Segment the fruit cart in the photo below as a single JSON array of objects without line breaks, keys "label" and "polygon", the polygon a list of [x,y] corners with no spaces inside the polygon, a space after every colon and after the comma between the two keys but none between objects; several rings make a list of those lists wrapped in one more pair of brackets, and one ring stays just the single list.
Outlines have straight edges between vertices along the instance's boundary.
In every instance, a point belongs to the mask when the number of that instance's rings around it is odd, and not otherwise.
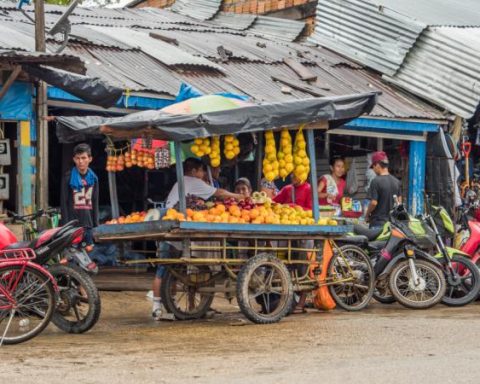
[{"label": "fruit cart", "polygon": [[[210,307],[215,293],[224,293],[228,299],[236,297],[242,313],[254,323],[272,323],[278,321],[292,310],[295,302],[295,293],[317,290],[321,293],[327,289],[337,304],[348,310],[364,309],[372,297],[374,286],[373,268],[367,255],[354,246],[337,247],[335,240],[352,229],[347,225],[318,225],[319,213],[317,188],[312,188],[312,211],[294,210],[297,208],[264,206],[259,208],[261,220],[250,213],[247,221],[238,209],[210,212],[213,218],[220,217],[222,222],[205,222],[203,214],[189,214],[187,210],[180,145],[180,141],[193,141],[192,150],[200,157],[209,155],[211,164],[220,162],[219,137],[223,137],[224,157],[230,160],[239,153],[236,134],[257,132],[262,139],[265,135],[264,154],[260,140],[257,161],[259,167],[263,166],[266,180],[294,173],[297,178],[305,180],[309,177],[311,185],[317,186],[314,129],[327,129],[329,125],[341,124],[371,110],[376,101],[376,93],[360,95],[312,99],[259,105],[238,105],[227,111],[222,108],[198,114],[180,116],[178,110],[171,110],[172,117],[161,111],[142,112],[121,118],[57,118],[62,128],[73,129],[75,136],[80,131],[101,133],[116,137],[146,137],[174,141],[179,198],[179,211],[170,209],[162,220],[146,222],[98,226],[93,232],[96,242],[115,242],[142,240],[181,242],[182,256],[175,258],[155,258],[131,261],[127,263],[149,263],[166,266],[168,272],[162,280],[161,291],[162,300],[167,309],[180,319],[193,319],[202,317]],[[288,160],[293,150],[288,129],[297,132],[293,148],[295,161]],[[274,131],[281,131],[279,150],[277,154]],[[211,99],[196,102],[207,106]]]}]

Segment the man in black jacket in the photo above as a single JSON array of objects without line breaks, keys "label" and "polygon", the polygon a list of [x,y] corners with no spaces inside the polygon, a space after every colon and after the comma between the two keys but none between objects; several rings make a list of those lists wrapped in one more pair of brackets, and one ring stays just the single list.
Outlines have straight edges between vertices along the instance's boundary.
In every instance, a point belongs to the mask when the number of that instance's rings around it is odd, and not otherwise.
[{"label": "man in black jacket", "polygon": [[85,241],[89,244],[93,244],[92,232],[92,228],[99,225],[98,211],[98,198],[99,194],[98,185],[98,179],[94,172],[89,168],[92,158],[91,149],[89,145],[84,143],[76,145],[73,151],[73,161],[75,165],[72,169],[65,174],[62,181],[61,202],[61,209],[62,221],[64,224],[69,221],[75,219],[79,221],[79,224],[85,228]]}]

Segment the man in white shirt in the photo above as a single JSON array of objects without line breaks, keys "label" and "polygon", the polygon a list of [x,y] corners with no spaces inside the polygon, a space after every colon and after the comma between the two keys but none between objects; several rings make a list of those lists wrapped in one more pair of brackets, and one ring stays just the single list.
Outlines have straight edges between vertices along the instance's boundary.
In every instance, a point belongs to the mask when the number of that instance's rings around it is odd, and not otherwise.
[{"label": "man in white shirt", "polygon": [[[204,164],[201,160],[194,158],[188,158],[183,162],[184,175],[185,195],[195,196],[200,198],[206,200],[213,196],[221,198],[233,198],[237,200],[243,200],[244,195],[232,193],[224,189],[214,187],[204,182],[205,170]],[[157,269],[156,275],[153,284],[153,305],[152,316],[154,320],[160,320],[164,319],[169,320],[173,319],[172,315],[167,313],[160,299],[160,292],[161,282],[166,270],[165,267],[160,265]],[[178,181],[170,191],[166,201],[166,208],[172,208],[179,202]],[[175,254],[175,249],[170,249],[173,247],[168,247],[166,243],[162,244],[161,257],[168,257],[169,251]]]}]

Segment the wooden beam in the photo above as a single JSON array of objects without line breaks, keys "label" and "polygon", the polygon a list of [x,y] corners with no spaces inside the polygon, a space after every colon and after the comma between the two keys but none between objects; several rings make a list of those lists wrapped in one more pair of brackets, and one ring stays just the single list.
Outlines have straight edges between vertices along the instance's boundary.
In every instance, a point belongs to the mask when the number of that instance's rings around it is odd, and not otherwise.
[{"label": "wooden beam", "polygon": [[277,81],[288,86],[292,88],[309,94],[316,97],[322,97],[327,95],[325,93],[321,93],[315,88],[309,85],[297,82],[298,81],[291,80],[285,77],[277,76],[271,76],[271,80]]},{"label": "wooden beam", "polygon": [[2,99],[9,89],[16,79],[20,73],[22,69],[20,65],[18,65],[14,67],[14,69],[0,90],[0,100]]},{"label": "wooden beam", "polygon": [[302,81],[305,81],[312,82],[317,80],[317,76],[313,73],[305,66],[301,63],[291,58],[284,58],[283,61],[286,65],[292,69],[299,77]]}]

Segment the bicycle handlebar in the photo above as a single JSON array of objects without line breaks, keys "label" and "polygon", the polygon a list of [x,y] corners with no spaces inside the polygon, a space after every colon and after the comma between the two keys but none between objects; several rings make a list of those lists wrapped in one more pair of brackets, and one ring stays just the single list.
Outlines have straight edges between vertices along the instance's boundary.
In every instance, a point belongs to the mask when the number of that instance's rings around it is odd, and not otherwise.
[{"label": "bicycle handlebar", "polygon": [[49,216],[60,213],[59,209],[53,208],[49,208],[45,210],[41,209],[36,212],[32,214],[24,215],[20,215],[15,212],[7,210],[7,214],[11,215],[13,219],[14,222],[17,221],[25,222],[32,221],[40,217],[45,216]]}]

